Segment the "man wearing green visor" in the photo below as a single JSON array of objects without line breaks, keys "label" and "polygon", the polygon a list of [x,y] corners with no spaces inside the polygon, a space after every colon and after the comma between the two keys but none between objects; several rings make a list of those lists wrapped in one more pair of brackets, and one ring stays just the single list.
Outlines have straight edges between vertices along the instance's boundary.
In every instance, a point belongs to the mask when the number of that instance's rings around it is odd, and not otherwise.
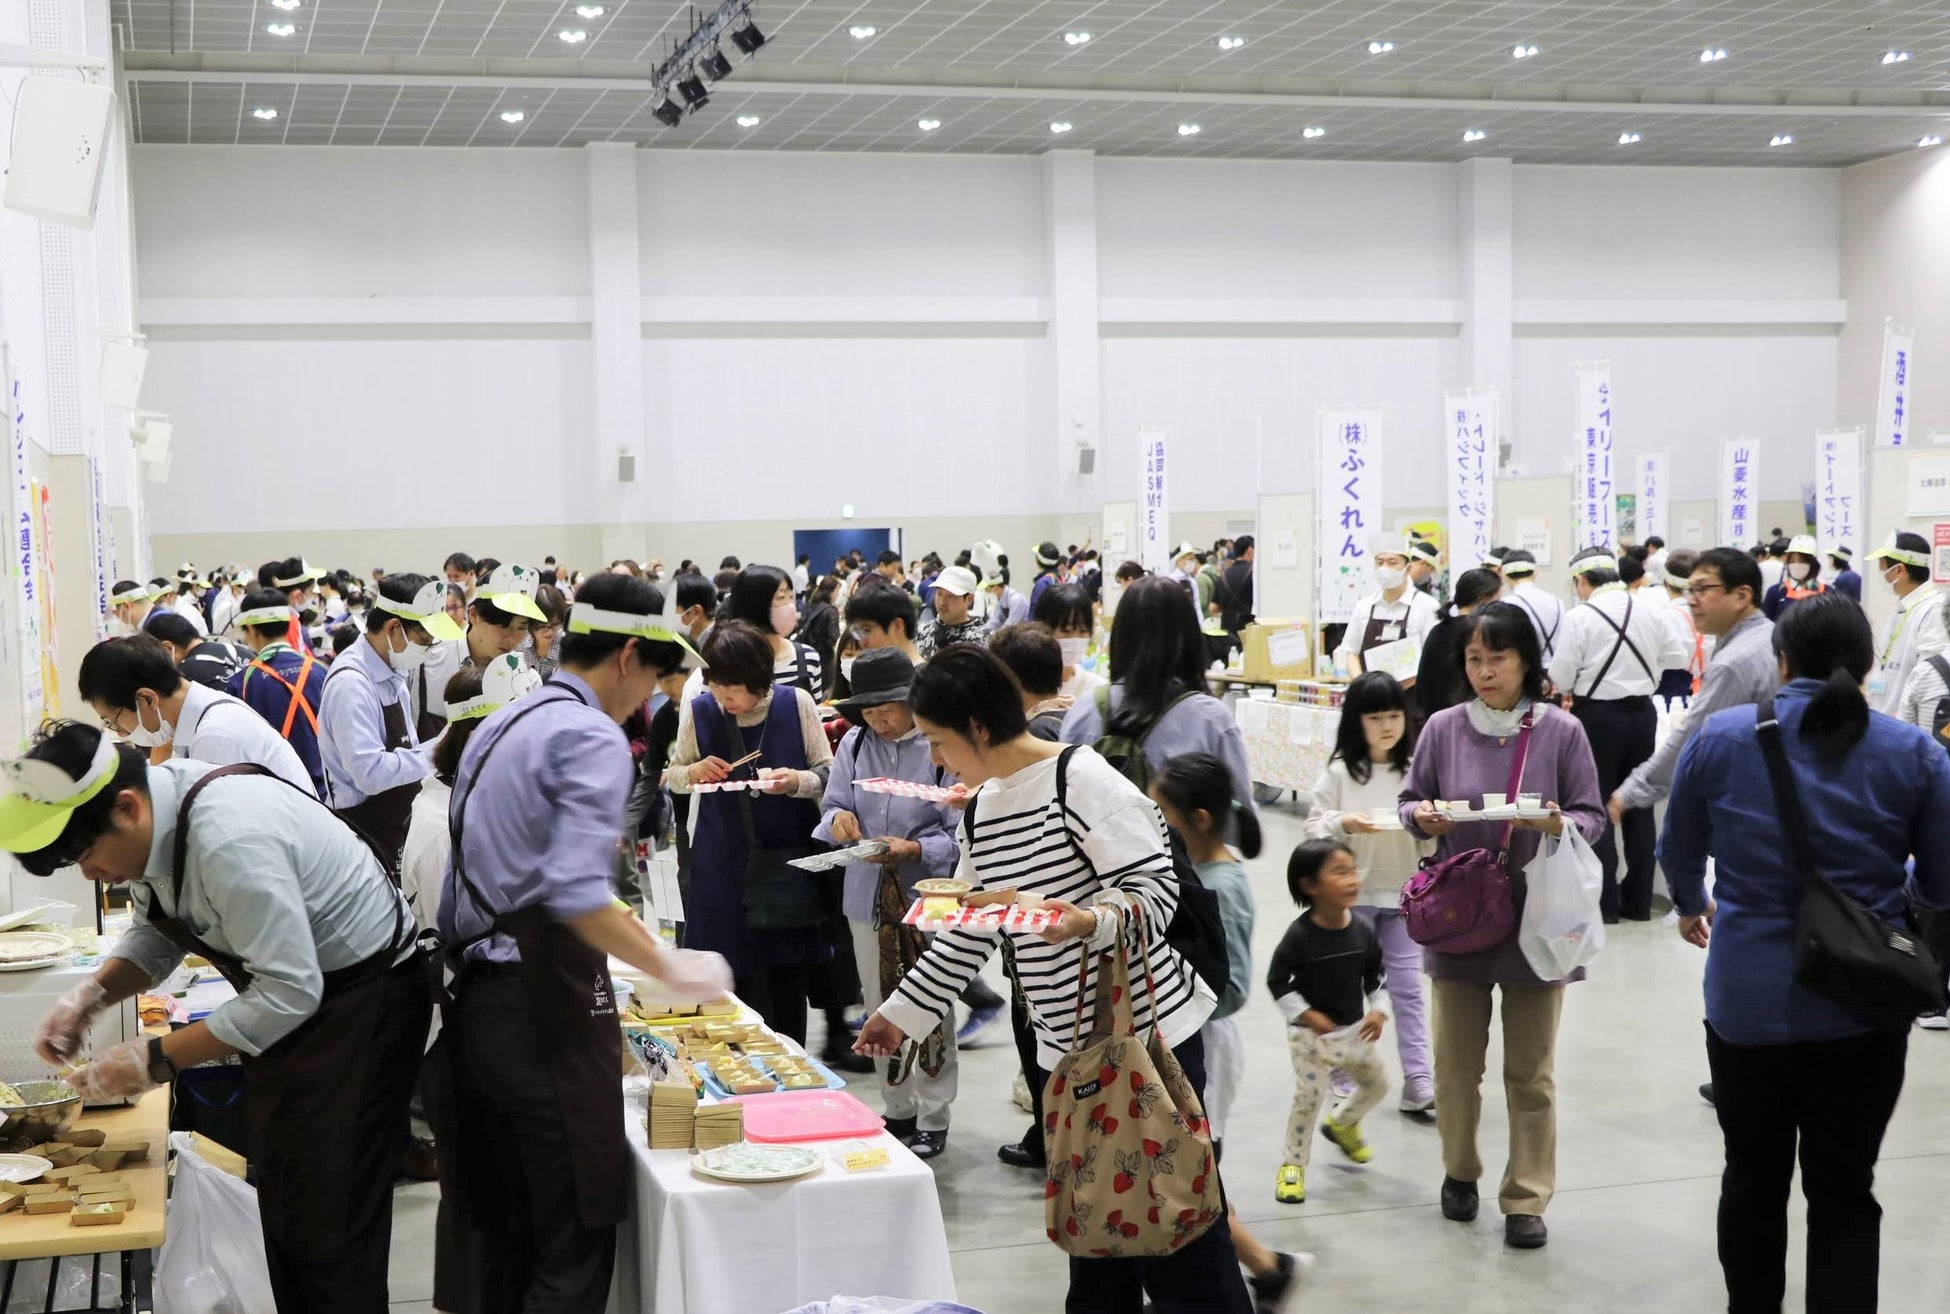
[{"label": "man wearing green visor", "polygon": [[280,1312],[386,1310],[392,1184],[431,1008],[413,919],[376,850],[308,793],[250,764],[216,767],[182,758],[148,765],[140,751],[80,722],[55,722],[45,729],[23,758],[0,765],[0,845],[37,876],[76,864],[93,881],[129,888],[135,919],[96,972],[59,999],[35,1033],[34,1050],[50,1065],[75,1060],[94,1019],[114,1004],[161,982],[191,952],[214,964],[239,992],[205,1019],[161,1037],[144,1037],[111,1046],[71,1071],[69,1081],[88,1099],[133,1097],[171,1081],[180,1068],[241,1054],[268,1273]]}]

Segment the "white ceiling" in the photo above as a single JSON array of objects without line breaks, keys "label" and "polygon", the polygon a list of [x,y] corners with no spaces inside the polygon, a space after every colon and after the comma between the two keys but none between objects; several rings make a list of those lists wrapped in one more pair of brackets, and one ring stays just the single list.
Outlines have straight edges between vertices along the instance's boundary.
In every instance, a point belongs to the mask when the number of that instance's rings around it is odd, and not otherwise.
[{"label": "white ceiling", "polygon": [[[1950,137],[1950,3],[1906,0],[1488,0],[1332,0],[1306,5],[1228,0],[762,0],[753,11],[770,44],[736,71],[684,125],[670,130],[649,116],[648,74],[667,46],[690,31],[692,11],[669,0],[605,0],[603,17],[578,18],[574,0],[305,0],[288,12],[262,0],[113,0],[125,44],[134,129],[140,142],[526,146],[554,147],[617,139],[659,148],[947,151],[1028,154],[1058,146],[1125,155],[1444,161],[1486,153],[1530,162],[1839,166],[1911,148],[1929,132]],[[573,47],[556,38],[565,27],[589,34]],[[1393,53],[1369,55],[1369,41],[1394,41]],[[265,33],[277,21],[297,26],[290,38]],[[1241,49],[1221,51],[1219,36],[1245,37]],[[1516,44],[1538,46],[1535,58],[1512,59]],[[1912,52],[1907,62],[1883,64],[1888,50]],[[1701,63],[1706,48],[1727,50],[1725,60]],[[856,24],[878,29],[869,40],[848,35]]]}]

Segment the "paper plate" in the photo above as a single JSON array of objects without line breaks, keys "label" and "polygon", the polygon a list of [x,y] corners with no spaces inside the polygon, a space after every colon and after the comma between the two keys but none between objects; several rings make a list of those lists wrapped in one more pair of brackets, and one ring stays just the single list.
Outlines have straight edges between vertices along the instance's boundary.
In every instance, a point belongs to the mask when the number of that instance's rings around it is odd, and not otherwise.
[{"label": "paper plate", "polygon": [[74,953],[75,947],[70,938],[55,933],[17,931],[0,934],[0,971],[29,970],[49,966],[62,961]]},{"label": "paper plate", "polygon": [[701,1152],[693,1157],[691,1167],[698,1175],[716,1180],[735,1183],[757,1183],[787,1181],[808,1175],[821,1167],[824,1158],[819,1152],[799,1146],[738,1143]]},{"label": "paper plate", "polygon": [[32,1181],[49,1171],[53,1166],[50,1160],[29,1154],[0,1154],[0,1181],[18,1183]]}]

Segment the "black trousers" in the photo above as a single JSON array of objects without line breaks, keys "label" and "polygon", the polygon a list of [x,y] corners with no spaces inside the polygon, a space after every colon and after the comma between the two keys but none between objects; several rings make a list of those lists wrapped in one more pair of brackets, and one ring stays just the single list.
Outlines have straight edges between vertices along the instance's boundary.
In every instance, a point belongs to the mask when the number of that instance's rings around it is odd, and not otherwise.
[{"label": "black trousers", "polygon": [[502,1145],[512,1153],[496,1169],[503,1174],[516,1222],[497,1258],[508,1281],[497,1308],[527,1314],[603,1314],[607,1307],[615,1259],[616,1227],[587,1230],[580,1223],[565,1120],[555,1084],[540,1050],[537,1027],[525,982],[514,972],[482,972],[469,982],[461,1002],[463,1099],[483,1102],[494,1122],[510,1131]]},{"label": "black trousers", "polygon": [[1019,982],[1014,956],[1005,937],[1002,952],[1004,970],[1010,987],[1010,1018],[1014,1044],[1030,1095],[1032,1124],[1020,1143],[1027,1149],[1041,1154],[1045,1147],[1043,1094],[1049,1075],[1038,1063],[1036,1045],[1026,1002]]},{"label": "black trousers", "polygon": [[1873,1194],[1874,1170],[1883,1136],[1904,1082],[1908,1030],[1874,1032],[1834,1041],[1764,1046],[1734,1046],[1707,1025],[1707,1045],[1717,1113],[1724,1134],[1726,1159],[1718,1218],[1718,1245],[1731,1314],[1777,1314],[1782,1308],[1788,1240],[1787,1207],[1798,1147],[1808,1227],[1805,1309],[1811,1314],[1871,1314],[1877,1307],[1881,1209]]},{"label": "black trousers", "polygon": [[408,1128],[407,1114],[432,1013],[425,978],[417,964],[395,969],[386,980],[377,1031],[372,1038],[372,1079],[338,1126],[318,1128],[319,1134],[340,1138],[353,1179],[339,1253],[323,1261],[288,1252],[267,1233],[265,1243],[268,1276],[280,1310],[296,1314],[382,1314],[388,1307],[388,1277],[395,1175]]},{"label": "black trousers", "polygon": [[[1571,709],[1584,726],[1596,764],[1601,797],[1607,801],[1638,766],[1651,757],[1656,745],[1657,717],[1649,695],[1612,700],[1576,698]],[[1608,827],[1594,848],[1604,872],[1600,911],[1608,922],[1622,917],[1644,919],[1650,917],[1655,859],[1656,831],[1652,809],[1642,808],[1626,812],[1621,827]],[[1625,876],[1619,880],[1618,829],[1623,831]]]},{"label": "black trousers", "polygon": [[[1148,1297],[1157,1314],[1253,1314],[1254,1304],[1242,1275],[1225,1210],[1202,1236],[1169,1256],[1138,1258],[1070,1258],[1070,1283],[1065,1306],[1065,1314],[1142,1314]],[[1196,1033],[1172,1051],[1194,1091],[1203,1099],[1205,1084],[1203,1039]]]},{"label": "black trousers", "polygon": [[809,997],[827,990],[831,972],[831,964],[777,964],[764,966],[734,981],[735,994],[758,1013],[770,1029],[803,1045],[807,1039]]}]

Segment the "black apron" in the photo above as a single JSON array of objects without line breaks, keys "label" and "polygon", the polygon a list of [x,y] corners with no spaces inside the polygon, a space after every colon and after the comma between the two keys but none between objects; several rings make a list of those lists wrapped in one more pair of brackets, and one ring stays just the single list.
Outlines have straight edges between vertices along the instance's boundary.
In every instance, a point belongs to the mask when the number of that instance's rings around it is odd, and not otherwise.
[{"label": "black apron", "polygon": [[539,1042],[555,1086],[571,1153],[566,1168],[574,1178],[580,1226],[591,1231],[621,1224],[629,1212],[631,1155],[624,1131],[620,1026],[606,957],[537,906],[499,914],[466,874],[462,838],[465,806],[495,750],[522,716],[547,705],[581,697],[574,690],[553,684],[526,700],[479,758],[467,796],[456,793],[450,809],[451,861],[458,884],[454,896],[463,893],[492,918],[488,931],[445,951],[456,976],[441,998],[443,1029],[437,1047],[446,1056],[427,1107],[439,1151],[443,1214],[435,1267],[436,1302],[442,1308],[472,1311],[483,1294],[499,1295],[491,1278],[496,1233],[512,1230],[511,1197],[503,1171],[491,1162],[494,1143],[480,1123],[481,1110],[468,1110],[456,1096],[462,1083],[461,1001],[471,973],[485,969],[463,957],[467,949],[499,932],[513,937],[522,957],[518,967],[539,1027]]},{"label": "black apron", "polygon": [[[340,1252],[352,1185],[350,1161],[329,1128],[374,1078],[372,1043],[384,998],[384,984],[409,934],[403,900],[397,903],[394,933],[386,949],[353,966],[323,973],[323,994],[314,1015],[260,1055],[243,1057],[247,1113],[263,1228],[286,1252],[312,1262],[330,1259]],[[149,924],[183,950],[205,958],[241,993],[252,981],[241,959],[208,946],[179,916],[154,916],[152,899],[143,911]],[[246,763],[215,768],[189,787],[179,805],[171,871],[172,907],[180,911],[191,807],[204,786],[226,776],[255,775],[281,779],[261,766]],[[368,836],[361,835],[383,866],[384,855]]]},{"label": "black apron", "polygon": [[[410,824],[413,801],[421,789],[421,782],[415,781],[369,796],[360,803],[333,810],[376,846],[383,865],[397,885],[404,844]],[[414,747],[415,742],[408,728],[405,702],[382,704],[384,747],[390,751]],[[354,669],[349,665],[329,672],[327,682],[339,674],[340,669]]]}]

